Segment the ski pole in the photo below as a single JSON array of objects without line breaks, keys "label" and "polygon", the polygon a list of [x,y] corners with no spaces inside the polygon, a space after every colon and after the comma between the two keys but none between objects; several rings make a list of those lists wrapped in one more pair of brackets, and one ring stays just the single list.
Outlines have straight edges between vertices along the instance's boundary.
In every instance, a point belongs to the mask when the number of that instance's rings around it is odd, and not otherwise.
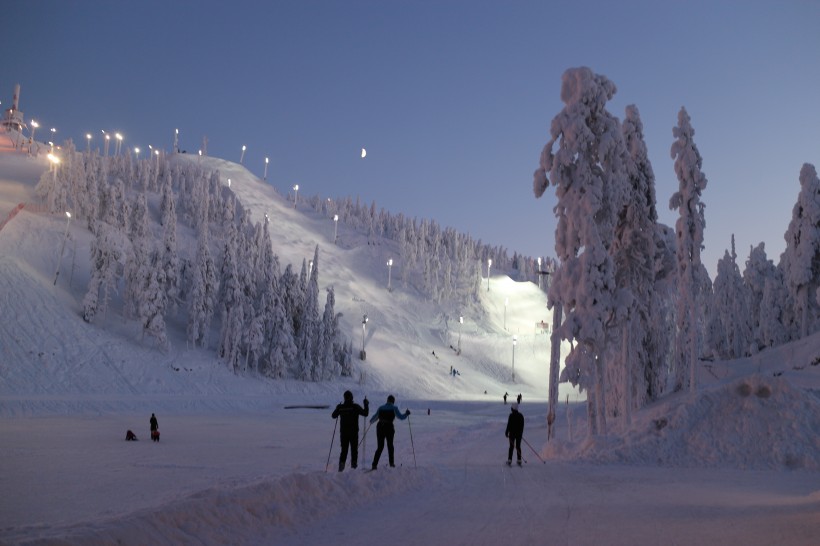
[{"label": "ski pole", "polygon": [[522,435],[522,439],[538,458],[541,462],[545,464],[546,462],[529,443]]},{"label": "ski pole", "polygon": [[327,472],[332,451],[333,442],[335,439],[335,434],[336,428],[338,424],[338,416],[335,420],[334,426],[333,433],[330,445],[330,448],[327,461],[326,466],[325,472]]},{"label": "ski pole", "polygon": [[414,468],[417,468],[416,462],[416,458],[413,440],[412,429],[412,427],[410,423],[410,417],[408,414],[408,420],[407,418],[408,423],[411,441],[411,445],[413,453],[414,461]]},{"label": "ski pole", "polygon": [[[370,427],[372,426],[372,422],[368,424],[363,435],[362,439],[359,443],[360,447],[365,441],[367,432],[368,432]],[[366,442],[365,445],[366,447]]]}]

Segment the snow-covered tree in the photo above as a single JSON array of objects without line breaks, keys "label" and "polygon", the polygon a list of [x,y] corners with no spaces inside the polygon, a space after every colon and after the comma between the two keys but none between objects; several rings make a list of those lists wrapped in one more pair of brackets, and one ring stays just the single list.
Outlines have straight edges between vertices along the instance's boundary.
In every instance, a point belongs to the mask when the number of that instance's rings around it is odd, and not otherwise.
[{"label": "snow-covered tree", "polygon": [[566,363],[563,378],[585,390],[592,388],[588,401],[591,434],[606,433],[605,380],[605,359],[608,329],[613,326],[620,307],[615,278],[615,264],[609,251],[618,214],[625,203],[626,173],[626,154],[618,120],[606,110],[606,104],[616,93],[616,86],[605,77],[583,67],[566,70],[562,77],[561,98],[566,107],[552,120],[549,141],[543,149],[539,168],[534,172],[534,189],[536,197],[540,197],[551,182],[555,186],[558,202],[554,209],[558,222],[555,235],[555,250],[562,264],[555,274],[549,296],[550,305],[560,304],[567,316],[560,328],[560,336],[574,344]]},{"label": "snow-covered tree", "polygon": [[615,379],[621,375],[625,415],[628,423],[633,408],[642,406],[648,398],[647,371],[652,366],[650,312],[654,289],[655,271],[654,263],[657,214],[654,184],[655,179],[643,135],[643,127],[637,106],[631,105],[626,108],[626,114],[622,127],[623,141],[628,154],[626,163],[627,181],[627,205],[620,210],[611,252],[616,266],[616,282],[619,289],[629,291],[628,317],[622,323],[620,350],[613,355],[616,363],[613,367],[623,370],[621,374],[614,374]]},{"label": "snow-covered tree", "polygon": [[208,232],[206,223],[200,230],[196,260],[193,270],[193,278],[191,290],[191,295],[188,308],[188,320],[187,333],[188,341],[194,346],[208,347],[208,335],[215,310],[218,292],[218,281],[216,267],[210,254]]},{"label": "snow-covered tree", "polygon": [[678,117],[678,125],[672,129],[675,140],[671,148],[671,156],[674,160],[674,167],[680,189],[670,198],[670,209],[679,211],[679,217],[676,223],[676,247],[679,294],[677,310],[676,369],[676,391],[687,387],[694,392],[696,387],[695,374],[698,357],[698,321],[701,314],[702,304],[699,296],[701,257],[705,224],[704,205],[701,201],[701,195],[708,182],[702,171],[702,159],[693,139],[695,133],[685,108],[681,108]]},{"label": "snow-covered tree", "polygon": [[731,246],[731,255],[727,250],[718,264],[718,270],[713,286],[713,296],[711,310],[709,344],[717,355],[725,359],[739,358],[746,355],[752,342],[753,326],[752,322],[753,314],[750,307],[751,295],[741,276],[737,261],[733,234]]},{"label": "snow-covered tree", "polygon": [[796,322],[795,338],[803,338],[820,329],[820,305],[817,298],[817,292],[820,287],[820,180],[814,166],[807,163],[802,166],[800,174],[800,190],[797,201],[793,209],[793,215],[784,237],[786,241],[786,248],[781,256],[781,264],[785,277],[785,282],[794,304],[794,318]]}]

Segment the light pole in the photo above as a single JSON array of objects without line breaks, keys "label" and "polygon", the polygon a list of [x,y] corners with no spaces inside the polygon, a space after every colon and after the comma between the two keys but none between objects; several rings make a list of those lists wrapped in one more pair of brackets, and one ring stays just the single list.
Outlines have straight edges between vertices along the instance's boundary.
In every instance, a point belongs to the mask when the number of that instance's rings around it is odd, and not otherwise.
[{"label": "light pole", "polygon": [[229,190],[231,186],[231,180],[229,177],[227,181],[228,184]]},{"label": "light pole", "polygon": [[388,291],[392,291],[391,284],[391,274],[393,262],[392,258],[391,258],[387,261],[388,271]]},{"label": "light pole", "polygon": [[512,362],[512,380],[514,383],[515,379],[514,363],[515,355],[515,348],[517,341],[517,337],[515,334],[513,337]]},{"label": "light pole", "polygon": [[336,244],[337,240],[338,217],[338,214],[334,214],[334,219],[333,217],[334,223],[334,244]]},{"label": "light pole", "polygon": [[67,238],[70,223],[71,219],[71,213],[68,211],[66,211],[67,221],[63,242],[62,242],[60,255],[59,257],[53,285],[57,286],[56,285],[60,270],[60,267],[65,245]]},{"label": "light pole", "polygon": [[87,152],[90,152],[90,141],[92,137],[93,136],[89,133],[86,134],[87,144]]},{"label": "light pole", "polygon": [[541,273],[542,269],[541,268],[541,264],[542,262],[541,257],[537,257],[538,270],[537,274],[538,280],[538,285],[539,291],[541,288]]},{"label": "light pole", "polygon": [[140,149],[139,147],[135,147],[134,149],[137,161],[139,158]]},{"label": "light pole", "polygon": [[463,316],[459,316],[459,333],[457,347],[457,354],[461,355],[460,354],[461,350],[461,336],[463,324]]},{"label": "light pole", "polygon": [[110,140],[110,135],[106,133],[103,131],[104,137],[105,135],[104,152],[104,157],[108,157],[109,148]]},{"label": "light pole", "polygon": [[487,277],[487,290],[489,293],[490,285],[490,270],[492,263],[492,259],[488,259],[487,266],[487,272],[488,270]]},{"label": "light pole", "polygon": [[293,186],[294,194],[294,210],[296,207],[298,199],[298,195],[299,185],[297,184]]},{"label": "light pole", "polygon": [[173,150],[174,148],[174,153],[179,153],[178,141],[178,137],[179,131],[177,127],[175,130],[174,139],[174,143]]},{"label": "light pole", "polygon": [[506,332],[506,324],[507,308],[509,299],[507,298],[505,298],[504,311],[504,328]]},{"label": "light pole", "polygon": [[368,321],[367,314],[364,314],[362,321],[362,347],[360,355],[360,360],[365,360],[366,354],[364,349],[365,343],[365,337],[366,325]]},{"label": "light pole", "polygon": [[32,119],[31,126],[32,124],[32,130],[30,139],[31,141],[29,148],[29,155],[31,154],[33,143],[34,145],[34,138],[35,132],[39,125],[36,121]]},{"label": "light pole", "polygon": [[119,155],[123,138],[123,136],[119,133],[115,133],[115,137],[117,140],[117,142],[115,150],[115,156]]},{"label": "light pole", "polygon": [[50,130],[52,134],[52,140],[51,138],[52,143],[51,146],[52,150],[51,150],[53,153],[53,142],[57,141],[56,140],[55,133],[56,135],[56,128],[53,128],[53,126]]},{"label": "light pole", "polygon": [[240,164],[243,164],[244,156],[246,150],[246,146],[244,144],[242,147],[242,150],[240,158]]},{"label": "light pole", "polygon": [[263,180],[267,181],[267,171],[269,162],[269,158],[267,157],[265,157],[265,166],[264,171]]},{"label": "light pole", "polygon": [[153,151],[156,157],[156,167],[158,170],[159,162],[160,153],[158,149]]}]

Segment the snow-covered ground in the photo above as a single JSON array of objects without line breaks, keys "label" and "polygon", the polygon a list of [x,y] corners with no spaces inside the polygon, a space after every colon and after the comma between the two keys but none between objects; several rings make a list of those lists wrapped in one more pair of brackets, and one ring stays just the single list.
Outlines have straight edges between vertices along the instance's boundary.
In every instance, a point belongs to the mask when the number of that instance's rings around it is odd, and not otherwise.
[{"label": "snow-covered ground", "polygon": [[[95,325],[83,323],[78,311],[87,280],[88,232],[72,221],[58,283],[53,283],[66,227],[66,218],[21,210],[0,232],[0,543],[71,544],[577,544],[816,544],[820,532],[820,335],[739,361],[711,364],[701,370],[698,393],[675,395],[634,415],[631,425],[607,437],[587,442],[584,398],[562,384],[556,437],[547,443],[546,400],[549,341],[534,323],[550,319],[543,294],[533,285],[494,275],[475,310],[443,309],[417,299],[393,277],[393,292],[387,292],[385,260],[396,253],[390,242],[367,246],[365,237],[339,227],[339,245],[333,245],[333,223],[287,201],[240,166],[212,158],[179,157],[179,161],[206,161],[223,174],[254,218],[270,213],[272,241],[282,263],[298,265],[320,244],[320,284],[335,286],[337,306],[356,345],[362,338],[361,315],[370,316],[364,342],[368,355],[351,380],[328,383],[274,382],[232,375],[207,351],[186,351],[183,338],[171,331],[172,350],[162,354],[116,311]],[[339,449],[331,411],[345,389],[352,390],[358,403],[366,395],[374,408],[392,392],[400,408],[412,410],[410,420],[396,423],[396,467],[366,473],[376,444],[372,429],[363,440],[357,471],[336,472]],[[0,156],[0,222],[20,203],[29,201],[46,162],[2,149]],[[507,467],[503,393],[522,394],[526,423],[523,468]],[[159,418],[162,442],[148,440],[148,420],[152,412]],[[128,428],[138,434],[139,442],[124,442]],[[462,354],[451,350],[461,336]],[[292,408],[319,405],[328,409]]]}]

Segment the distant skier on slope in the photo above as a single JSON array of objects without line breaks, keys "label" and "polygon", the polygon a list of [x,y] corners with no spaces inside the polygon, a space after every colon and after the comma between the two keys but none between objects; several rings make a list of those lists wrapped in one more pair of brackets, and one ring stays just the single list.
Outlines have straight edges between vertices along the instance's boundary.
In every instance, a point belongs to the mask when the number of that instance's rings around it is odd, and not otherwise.
[{"label": "distant skier on slope", "polygon": [[337,405],[335,409],[332,413],[332,418],[336,419],[340,417],[340,431],[341,451],[339,459],[339,472],[343,471],[345,466],[348,451],[350,451],[351,459],[351,468],[356,470],[358,457],[358,433],[359,429],[358,416],[368,416],[369,412],[369,402],[367,398],[363,399],[364,408],[355,403],[352,392],[348,390],[343,393],[344,402]]},{"label": "distant skier on slope", "polygon": [[524,416],[519,412],[517,403],[512,403],[507,425],[505,432],[505,436],[509,439],[509,447],[507,465],[511,465],[512,461],[513,449],[517,449],[517,464],[520,466],[522,462],[521,443],[523,435],[524,425]]},{"label": "distant skier on slope", "polygon": [[370,420],[371,424],[378,419],[377,430],[377,438],[378,446],[373,459],[372,466],[372,470],[376,470],[386,440],[387,444],[389,463],[390,467],[394,467],[394,449],[393,440],[395,432],[393,421],[397,417],[401,420],[405,420],[410,414],[409,408],[403,415],[394,404],[395,400],[393,395],[387,396],[387,403],[379,407],[375,414]]}]

